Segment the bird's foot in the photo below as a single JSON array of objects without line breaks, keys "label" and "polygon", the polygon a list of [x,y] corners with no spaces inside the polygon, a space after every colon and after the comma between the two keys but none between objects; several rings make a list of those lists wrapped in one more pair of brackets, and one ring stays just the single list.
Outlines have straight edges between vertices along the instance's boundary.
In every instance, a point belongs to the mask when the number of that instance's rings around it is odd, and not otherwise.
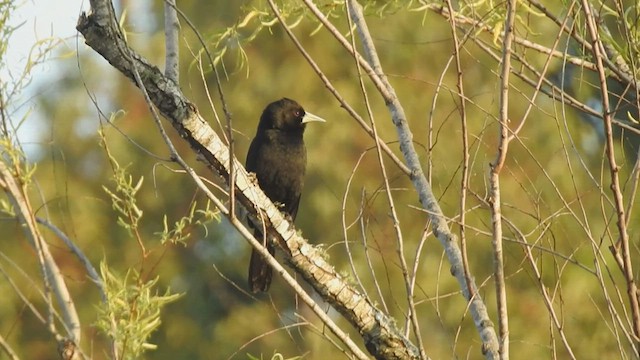
[{"label": "bird's foot", "polygon": [[293,224],[293,219],[291,215],[286,213],[283,213],[285,219],[291,224]]}]

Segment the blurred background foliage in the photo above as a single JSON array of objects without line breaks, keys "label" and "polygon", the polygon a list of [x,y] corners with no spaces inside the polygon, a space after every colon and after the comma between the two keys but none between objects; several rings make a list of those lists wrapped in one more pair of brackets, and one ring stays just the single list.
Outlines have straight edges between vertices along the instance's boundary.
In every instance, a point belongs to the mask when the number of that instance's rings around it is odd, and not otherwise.
[{"label": "blurred background foliage", "polygon": [[[201,210],[207,203],[190,180],[167,161],[168,152],[154,124],[141,92],[78,39],[78,56],[50,59],[51,81],[40,84],[32,105],[40,119],[33,128],[42,138],[26,155],[37,167],[31,194],[40,215],[56,224],[83,249],[96,267],[102,260],[122,275],[135,268],[147,281],[158,277],[158,291],[184,294],[162,310],[162,325],[150,340],[160,348],[145,355],[148,359],[178,359],[269,358],[275,353],[312,359],[342,358],[342,353],[324,338],[328,332],[277,278],[269,294],[252,297],[245,292],[249,245],[223,220],[188,227],[192,236],[182,244],[160,243],[164,215],[170,225],[188,215],[194,204]],[[323,245],[337,269],[355,280],[344,243],[348,240],[355,269],[367,293],[403,325],[406,311],[405,291],[397,257],[395,236],[372,139],[346,114],[295,48],[278,23],[266,23],[272,16],[263,1],[178,1],[178,6],[202,35],[225,75],[222,85],[233,120],[236,156],[243,161],[263,106],[282,97],[292,97],[329,122],[307,128],[308,171],[297,224],[311,242]],[[539,94],[518,140],[512,141],[501,183],[505,217],[539,247],[534,250],[546,287],[552,294],[577,358],[607,358],[620,354],[601,287],[593,273],[593,247],[599,248],[610,267],[608,290],[625,286],[607,248],[614,227],[602,144],[595,129],[574,110]],[[458,230],[462,153],[460,118],[450,23],[432,11],[420,10],[420,3],[369,1],[367,17],[384,68],[404,106],[423,165],[453,229]],[[385,158],[405,243],[405,254],[412,264],[422,237],[427,239],[419,254],[417,303],[425,345],[431,358],[481,358],[480,341],[437,241],[424,231],[430,227],[407,177]],[[488,166],[496,152],[499,65],[473,42],[466,41],[461,52],[471,157],[466,234],[470,267],[491,310],[495,301],[492,273],[491,222],[486,202]],[[505,253],[513,358],[550,358],[555,350],[563,357],[535,278],[513,231],[506,229]],[[305,47],[347,101],[363,116],[367,114],[353,60],[297,2],[281,6]],[[0,331],[24,359],[50,359],[55,345],[4,279],[0,283]],[[100,296],[77,260],[52,233],[45,233],[72,291],[83,322],[83,348],[98,360],[109,356],[105,340],[95,327]],[[206,119],[219,130],[205,88],[211,93],[216,110],[222,115],[211,68],[194,33],[183,20],[181,36],[181,87]],[[35,285],[39,276],[33,253],[16,221],[0,221],[0,264],[8,275],[18,280],[30,300],[43,306]],[[103,186],[114,187],[114,172],[104,147],[135,179],[144,178],[136,203],[144,211],[139,230],[148,253],[145,258],[130,232],[117,225],[117,215]],[[146,15],[128,12],[121,22],[131,46],[161,68],[164,63],[162,2],[155,1]],[[558,27],[534,11],[520,9],[517,35],[550,48],[557,37]],[[365,81],[381,136],[399,156],[396,134],[383,101]],[[534,89],[513,76],[509,116],[515,129],[527,110]],[[572,79],[583,102],[596,92],[595,75],[579,69]],[[472,10],[499,29],[504,5],[486,1]],[[321,7],[344,34],[349,30],[342,3],[325,1]],[[186,144],[170,133],[178,149],[202,176],[219,183],[218,177],[199,164]],[[627,179],[636,157],[619,146],[623,179]],[[517,51],[538,67],[546,61],[546,55],[516,46]],[[561,15],[568,2],[544,1],[551,12]],[[362,244],[365,240],[376,278],[372,277]],[[634,219],[629,234],[637,245],[638,229]],[[560,71],[562,62],[553,59],[549,72]],[[491,34],[478,34],[488,44],[495,40]],[[129,1],[116,3],[118,12],[128,8]],[[105,146],[100,146],[99,128],[104,132]],[[564,36],[558,50],[568,48]]]}]

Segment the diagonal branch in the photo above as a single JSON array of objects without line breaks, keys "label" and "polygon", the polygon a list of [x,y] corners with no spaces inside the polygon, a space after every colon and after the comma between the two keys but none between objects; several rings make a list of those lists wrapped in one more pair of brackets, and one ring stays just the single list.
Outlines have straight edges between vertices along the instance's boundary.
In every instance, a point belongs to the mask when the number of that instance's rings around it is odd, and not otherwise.
[{"label": "diagonal branch", "polygon": [[24,189],[13,175],[11,170],[4,161],[0,161],[0,188],[5,191],[15,211],[16,216],[32,246],[36,249],[42,270],[45,287],[52,289],[62,313],[63,322],[69,338],[65,338],[57,333],[53,319],[53,305],[49,303],[51,315],[48,326],[50,332],[55,335],[59,344],[70,342],[78,345],[80,341],[80,321],[72,299],[61,272],[52,255],[37,225],[35,216],[28,198],[25,193]]},{"label": "diagonal branch", "polygon": [[619,176],[620,167],[616,163],[612,125],[612,113],[608,95],[607,81],[604,64],[605,55],[603,49],[601,40],[599,36],[596,22],[590,4],[583,0],[582,3],[588,32],[591,40],[593,56],[596,62],[600,83],[600,88],[602,96],[603,116],[606,137],[605,150],[609,165],[609,170],[611,178],[611,189],[613,193],[619,234],[618,242],[610,248],[614,256],[622,258],[622,271],[624,275],[627,288],[632,319],[632,326],[635,337],[634,349],[637,356],[640,352],[640,302],[638,298],[638,288],[634,276],[631,258],[629,233],[627,228],[624,201]]},{"label": "diagonal branch", "polygon": [[[317,292],[349,321],[361,335],[369,352],[378,359],[414,359],[419,356],[415,346],[398,331],[393,320],[374,306],[372,302],[344,280],[323,257],[320,251],[306,242],[253,181],[239,161],[231,156],[227,147],[204,119],[200,115],[195,105],[185,98],[176,83],[165,77],[158,69],[128,47],[117,26],[112,5],[108,0],[91,0],[91,15],[82,14],[78,22],[77,29],[84,37],[87,44],[106,59],[111,65],[139,86],[144,86],[152,102],[196,153],[208,166],[229,183],[229,162],[233,161],[237,199],[253,216],[264,217],[267,229],[276,238],[276,244],[283,250],[285,259]],[[137,72],[142,84],[135,82]]]},{"label": "diagonal branch", "polygon": [[409,127],[405,113],[393,88],[384,75],[378,56],[362,12],[362,7],[354,0],[350,0],[349,4],[355,25],[368,58],[367,64],[371,64],[372,71],[368,73],[380,93],[384,98],[397,131],[401,151],[411,172],[411,180],[418,194],[421,204],[428,213],[433,225],[433,232],[443,246],[446,254],[451,264],[451,272],[458,282],[464,297],[470,302],[469,306],[474,322],[483,342],[482,351],[488,359],[498,359],[498,343],[494,328],[489,318],[487,310],[473,279],[468,283],[463,270],[462,254],[456,240],[456,236],[451,232],[441,209],[424,174],[412,140],[413,135]]}]

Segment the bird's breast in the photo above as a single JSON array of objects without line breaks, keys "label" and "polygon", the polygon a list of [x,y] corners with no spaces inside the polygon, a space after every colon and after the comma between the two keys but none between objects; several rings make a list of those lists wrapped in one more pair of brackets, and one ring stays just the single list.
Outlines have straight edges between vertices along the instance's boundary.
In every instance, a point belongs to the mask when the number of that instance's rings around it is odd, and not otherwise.
[{"label": "bird's breast", "polygon": [[256,157],[255,159],[254,168],[248,170],[255,172],[260,186],[269,198],[273,201],[285,204],[285,209],[288,205],[296,206],[302,190],[306,168],[306,150],[303,142],[301,138],[268,136],[258,141],[258,146],[254,149]]}]

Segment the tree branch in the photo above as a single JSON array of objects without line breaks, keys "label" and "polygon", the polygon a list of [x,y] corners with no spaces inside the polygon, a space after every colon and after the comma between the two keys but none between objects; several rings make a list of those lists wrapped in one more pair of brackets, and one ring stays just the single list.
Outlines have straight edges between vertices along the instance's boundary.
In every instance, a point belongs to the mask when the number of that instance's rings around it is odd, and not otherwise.
[{"label": "tree branch", "polygon": [[625,208],[619,176],[620,167],[616,163],[612,124],[612,114],[609,99],[609,94],[604,64],[605,56],[600,38],[598,33],[596,21],[592,12],[591,6],[587,1],[583,0],[582,4],[587,26],[591,41],[591,48],[598,70],[603,109],[603,116],[606,140],[605,152],[608,160],[611,179],[611,188],[614,198],[619,236],[617,243],[610,247],[614,256],[622,256],[622,266],[621,270],[625,278],[631,313],[632,325],[635,341],[634,347],[636,356],[640,353],[640,304],[638,298],[638,289],[635,281],[631,258],[629,233],[626,224]]},{"label": "tree branch", "polygon": [[396,128],[401,150],[407,164],[411,171],[410,177],[422,205],[427,212],[433,224],[433,231],[443,247],[451,265],[451,272],[458,282],[464,297],[470,301],[469,307],[477,329],[483,342],[482,352],[489,359],[498,359],[498,343],[494,328],[489,318],[486,307],[472,278],[469,284],[465,275],[461,252],[456,240],[456,236],[451,232],[441,209],[424,174],[412,141],[413,135],[408,125],[406,116],[393,88],[384,75],[372,40],[362,12],[362,8],[355,0],[351,0],[348,5],[352,7],[351,13],[369,62],[365,68],[369,67],[373,70],[368,73],[378,90],[383,97],[391,115],[392,121]]},{"label": "tree branch", "polygon": [[[307,243],[259,188],[238,160],[231,156],[226,146],[205,120],[200,115],[195,105],[185,98],[176,83],[165,77],[158,69],[128,47],[118,29],[111,3],[106,0],[91,0],[91,15],[82,14],[76,28],[85,38],[86,43],[123,74],[139,86],[144,86],[151,100],[163,116],[167,118],[183,139],[189,143],[193,150],[208,166],[229,183],[229,164],[232,160],[236,173],[234,178],[237,198],[250,214],[259,218],[263,217],[268,231],[276,239],[276,243],[284,252],[284,258],[319,294],[346,318],[361,334],[370,353],[379,359],[412,359],[418,357],[418,352],[414,345],[397,330],[393,320],[386,314],[378,310],[371,302],[343,279],[324,259],[320,251]],[[135,72],[139,73],[142,84],[135,82]]]},{"label": "tree branch", "polygon": [[65,282],[64,278],[38,228],[32,207],[18,180],[13,175],[11,170],[4,161],[0,161],[0,186],[6,193],[16,213],[16,217],[22,226],[26,236],[36,251],[40,262],[45,288],[51,288],[56,297],[58,305],[61,309],[63,322],[68,338],[59,335],[55,329],[53,304],[48,298],[49,311],[48,330],[56,336],[56,341],[60,344],[72,342],[74,348],[80,341],[80,321],[75,306]]},{"label": "tree branch", "polygon": [[179,84],[179,43],[178,38],[180,26],[178,19],[175,0],[165,0],[164,4],[165,28],[165,75]]},{"label": "tree branch", "polygon": [[509,125],[510,121],[508,112],[509,106],[509,97],[512,49],[512,45],[514,33],[515,9],[515,0],[508,0],[507,5],[507,15],[502,46],[501,70],[500,79],[499,120],[499,132],[498,147],[495,160],[490,164],[490,176],[489,180],[490,186],[489,201],[491,212],[493,257],[494,267],[494,277],[500,338],[500,358],[504,360],[509,359],[509,329],[507,299],[504,271],[503,246],[502,207],[500,181],[500,174],[507,156],[509,141]]}]

